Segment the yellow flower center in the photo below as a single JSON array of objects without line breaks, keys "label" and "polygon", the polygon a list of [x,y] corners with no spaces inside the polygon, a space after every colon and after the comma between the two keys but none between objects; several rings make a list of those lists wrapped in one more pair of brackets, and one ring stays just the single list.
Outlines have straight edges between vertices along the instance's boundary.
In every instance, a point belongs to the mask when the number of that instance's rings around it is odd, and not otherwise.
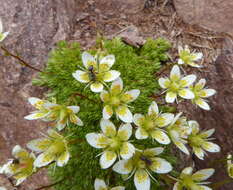
[{"label": "yellow flower center", "polygon": [[121,102],[119,97],[113,96],[110,98],[110,104],[115,107],[118,107],[119,106]]}]

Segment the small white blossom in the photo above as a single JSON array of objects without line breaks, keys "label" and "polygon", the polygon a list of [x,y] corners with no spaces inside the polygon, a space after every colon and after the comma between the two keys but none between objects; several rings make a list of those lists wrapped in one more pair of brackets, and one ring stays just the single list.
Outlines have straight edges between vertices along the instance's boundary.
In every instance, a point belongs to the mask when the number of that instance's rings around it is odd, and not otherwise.
[{"label": "small white blossom", "polygon": [[0,168],[0,173],[8,175],[9,177],[13,177],[16,181],[16,186],[17,186],[22,183],[25,179],[33,174],[36,170],[35,166],[33,164],[35,159],[35,155],[33,153],[29,153],[18,145],[17,145],[13,148],[12,153],[13,157],[14,155],[14,159],[10,159],[9,162],[8,162]]},{"label": "small white blossom", "polygon": [[173,188],[173,190],[181,190],[185,189],[192,190],[211,190],[213,189],[205,185],[206,184],[210,183],[209,182],[205,182],[203,181],[207,179],[211,176],[212,176],[215,170],[211,168],[207,169],[203,169],[198,171],[193,174],[193,169],[192,167],[188,167],[184,169],[183,169],[178,179],[178,182],[176,182]]},{"label": "small white blossom", "polygon": [[173,103],[176,99],[177,101],[177,96],[180,96],[181,98],[188,99],[192,99],[194,98],[194,94],[188,87],[193,84],[193,83],[196,79],[196,76],[194,75],[188,75],[184,77],[181,76],[180,69],[177,65],[174,65],[170,73],[170,78],[159,78],[158,82],[161,87],[161,88],[166,89],[166,97],[165,99],[167,103]]},{"label": "small white blossom", "polygon": [[51,129],[47,131],[48,135],[47,137],[37,139],[30,141],[27,145],[28,148],[36,152],[41,153],[36,159],[34,163],[34,166],[38,167],[42,167],[47,165],[54,161],[56,162],[57,166],[62,167],[68,163],[70,156],[70,154],[68,150],[68,141],[61,135],[55,131]]},{"label": "small white blossom", "polygon": [[219,152],[220,152],[220,147],[216,144],[208,141],[213,140],[209,137],[215,132],[215,129],[210,129],[206,131],[201,132],[199,126],[199,124],[195,121],[188,121],[189,125],[192,129],[192,131],[190,135],[188,137],[188,143],[192,148],[194,152],[194,153],[199,159],[203,160],[206,153],[205,151],[212,152],[212,153]]},{"label": "small white blossom", "polygon": [[25,119],[30,120],[41,119],[44,121],[56,121],[56,126],[58,130],[60,130],[64,129],[66,125],[69,125],[69,123],[73,123],[79,126],[83,126],[83,123],[80,118],[76,116],[80,109],[79,106],[67,106],[61,105],[54,103],[52,103],[46,100],[42,100],[38,98],[32,97],[28,98],[30,104],[36,108],[37,110],[32,112],[31,114],[24,117]]},{"label": "small white blossom", "polygon": [[153,101],[149,107],[148,112],[149,113],[145,115],[139,114],[135,114],[134,117],[133,121],[138,128],[137,129],[135,135],[137,139],[146,139],[150,137],[155,140],[162,144],[169,144],[170,140],[168,136],[164,130],[164,128],[170,124],[174,118],[174,115],[170,113],[160,113],[158,107],[158,105]]},{"label": "small white blossom", "polygon": [[137,190],[150,190],[150,183],[151,185],[150,177],[153,179],[151,172],[154,172],[158,174],[163,174],[168,173],[172,170],[172,166],[169,162],[162,158],[158,157],[158,155],[162,153],[164,149],[161,147],[158,147],[154,148],[146,149],[143,151],[136,151],[135,155],[130,159],[126,160],[121,160],[116,163],[113,167],[114,171],[120,174],[129,174],[130,178],[133,174],[134,176],[134,183],[136,187]]},{"label": "small white blossom", "polygon": [[88,142],[91,146],[101,149],[100,148],[104,149],[104,150],[100,158],[100,164],[103,169],[109,168],[115,161],[118,155],[124,159],[128,159],[132,157],[135,151],[135,147],[129,141],[130,136],[131,138],[132,132],[132,128],[130,124],[122,124],[117,131],[116,128],[112,122],[108,120],[102,119],[100,123],[102,131],[102,133],[89,133],[85,136]]},{"label": "small white blossom", "polygon": [[102,91],[104,87],[105,82],[111,82],[115,80],[120,76],[120,72],[119,72],[115,70],[110,70],[115,61],[115,56],[113,55],[109,55],[100,59],[99,57],[95,58],[90,54],[86,52],[85,51],[82,55],[82,59],[84,67],[86,67],[81,70],[78,70],[74,73],[72,74],[75,79],[82,83],[86,83],[91,86],[90,87],[91,91],[92,91],[97,93]]},{"label": "small white blossom", "polygon": [[178,48],[179,55],[178,64],[183,65],[188,65],[194,67],[202,67],[194,62],[201,60],[203,56],[204,55],[200,52],[201,53],[190,52],[190,49],[186,45],[184,49],[180,46]]},{"label": "small white blossom", "polygon": [[128,104],[136,100],[140,93],[140,90],[136,89],[125,91],[123,88],[123,82],[121,78],[119,78],[113,82],[109,91],[107,91],[103,90],[100,95],[100,97],[104,104],[103,112],[102,112],[104,120],[105,119],[109,119],[112,117],[113,113],[116,113],[116,116],[122,120],[123,122],[130,123],[133,121],[133,116],[129,108],[128,109]]},{"label": "small white blossom", "polygon": [[201,108],[205,110],[210,110],[210,106],[208,104],[204,99],[214,95],[217,92],[213,89],[210,89],[204,88],[206,83],[206,80],[204,79],[200,79],[194,86],[190,86],[190,88],[194,94],[194,98],[192,100],[193,103],[197,105]]}]

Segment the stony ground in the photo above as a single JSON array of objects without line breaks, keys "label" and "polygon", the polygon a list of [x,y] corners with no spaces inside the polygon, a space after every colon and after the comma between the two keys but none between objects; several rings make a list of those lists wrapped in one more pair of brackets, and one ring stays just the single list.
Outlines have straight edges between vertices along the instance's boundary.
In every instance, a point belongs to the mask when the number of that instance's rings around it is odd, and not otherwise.
[{"label": "stony ground", "polygon": [[[217,142],[221,144],[223,150],[222,154],[216,155],[212,154],[205,163],[194,159],[197,168],[207,167],[210,160],[232,151],[233,147],[232,137],[233,133],[232,123],[233,117],[233,74],[233,45],[232,41],[233,29],[233,4],[232,0],[141,0],[68,0],[38,0],[34,1],[26,0],[0,0],[0,16],[3,20],[6,29],[10,31],[10,35],[3,44],[18,54],[35,67],[40,68],[44,67],[47,59],[48,53],[54,46],[58,40],[79,41],[84,48],[94,44],[97,31],[109,37],[123,35],[127,42],[133,43],[141,41],[147,37],[164,37],[169,39],[174,46],[170,53],[172,58],[176,58],[176,47],[180,44],[188,44],[191,48],[195,48],[204,53],[206,58],[204,62],[204,71],[198,71],[197,75],[208,78],[210,88],[214,87],[219,93],[213,98],[212,112],[205,112],[186,104],[180,105],[181,109],[186,109],[189,117],[199,121],[203,128],[216,128],[216,134]],[[10,156],[10,151],[14,145],[19,144],[23,146],[31,139],[39,136],[38,131],[44,131],[46,126],[39,122],[30,122],[22,118],[33,109],[27,103],[27,98],[31,96],[42,97],[46,90],[31,86],[31,79],[36,76],[37,72],[21,66],[13,58],[1,56],[0,65],[0,164],[4,163]],[[46,171],[42,171],[16,189],[23,190],[33,190],[38,187],[50,183],[45,175]],[[10,190],[14,189],[6,178],[0,175],[0,185],[5,185]],[[224,165],[214,167],[222,168],[222,173],[215,177],[216,180],[221,179],[224,174]],[[233,184],[220,189],[225,190],[232,190]]]}]

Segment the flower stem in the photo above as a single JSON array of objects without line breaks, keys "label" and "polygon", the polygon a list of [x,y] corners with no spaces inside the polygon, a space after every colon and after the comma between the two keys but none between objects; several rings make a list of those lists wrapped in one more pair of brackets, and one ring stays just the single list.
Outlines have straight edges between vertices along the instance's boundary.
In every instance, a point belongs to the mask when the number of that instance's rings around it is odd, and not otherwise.
[{"label": "flower stem", "polygon": [[20,64],[34,70],[38,72],[42,72],[43,71],[39,69],[32,66],[28,63],[25,61],[20,57],[12,53],[6,48],[2,46],[0,47],[6,54],[7,55],[8,55],[14,58],[19,61]]},{"label": "flower stem", "polygon": [[42,186],[38,188],[34,189],[35,190],[40,190],[49,188],[61,183],[62,182],[67,178],[64,178],[54,183],[48,185]]}]

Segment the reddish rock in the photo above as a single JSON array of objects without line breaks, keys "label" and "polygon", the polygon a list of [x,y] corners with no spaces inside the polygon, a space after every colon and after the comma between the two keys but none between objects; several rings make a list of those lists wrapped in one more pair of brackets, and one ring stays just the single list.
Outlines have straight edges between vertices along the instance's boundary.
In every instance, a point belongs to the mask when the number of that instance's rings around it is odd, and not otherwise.
[{"label": "reddish rock", "polygon": [[215,0],[173,0],[176,10],[181,18],[187,23],[192,24],[196,24],[203,27],[208,28],[214,31],[223,32],[229,33],[233,35],[233,1],[231,0],[221,0],[223,1]]}]

